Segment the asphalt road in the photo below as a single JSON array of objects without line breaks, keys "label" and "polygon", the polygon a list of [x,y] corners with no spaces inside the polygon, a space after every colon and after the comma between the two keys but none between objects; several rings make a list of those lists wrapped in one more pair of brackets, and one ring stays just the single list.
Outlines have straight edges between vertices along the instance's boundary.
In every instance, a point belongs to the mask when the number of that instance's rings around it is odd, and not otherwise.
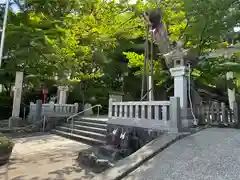
[{"label": "asphalt road", "polygon": [[175,143],[163,151],[131,173],[126,177],[122,179],[127,180],[240,180],[240,130],[234,129],[209,128],[211,129],[206,129],[195,134],[187,137]]}]

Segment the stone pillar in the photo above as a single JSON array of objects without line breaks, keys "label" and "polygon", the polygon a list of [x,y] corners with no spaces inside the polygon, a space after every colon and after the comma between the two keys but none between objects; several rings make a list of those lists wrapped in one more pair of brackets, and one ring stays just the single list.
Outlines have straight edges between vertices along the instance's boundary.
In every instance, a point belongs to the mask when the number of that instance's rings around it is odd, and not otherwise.
[{"label": "stone pillar", "polygon": [[93,114],[93,112],[92,105],[88,103],[87,102],[84,106],[84,116],[92,116]]},{"label": "stone pillar", "polygon": [[184,66],[179,66],[170,69],[171,74],[174,78],[174,97],[179,97],[180,99],[181,115],[182,123],[182,127],[185,128],[192,126],[193,123],[192,120],[188,119],[188,69]]},{"label": "stone pillar", "polygon": [[58,97],[58,104],[66,104],[67,99],[67,95],[68,87],[66,86],[59,86],[58,89],[59,92]]},{"label": "stone pillar", "polygon": [[174,78],[174,96],[180,98],[180,104],[181,108],[188,108],[188,93],[187,95],[188,89],[188,76],[187,78],[188,73],[188,69],[184,66],[178,66],[180,67],[171,68],[170,70],[171,74]]},{"label": "stone pillar", "polygon": [[74,103],[75,107],[73,111],[74,113],[78,113],[79,105],[78,103]]},{"label": "stone pillar", "polygon": [[[229,105],[232,110],[234,109],[234,104],[236,101],[236,97],[235,96],[236,92],[235,94],[235,88],[232,89],[228,88],[228,95]],[[227,80],[233,80],[234,76],[233,72],[227,72],[226,76]]]},{"label": "stone pillar", "polygon": [[170,127],[169,132],[172,133],[179,133],[177,132],[181,131],[181,126],[180,109],[180,98],[178,97],[170,97]]},{"label": "stone pillar", "polygon": [[21,120],[20,116],[19,118],[20,110],[21,100],[22,92],[23,76],[23,72],[16,72],[15,83],[14,94],[13,107],[12,112],[12,116],[9,120],[9,127],[16,126],[18,125],[19,120]]},{"label": "stone pillar", "polygon": [[37,100],[36,103],[36,112],[35,116],[36,114],[35,121],[37,122],[41,121],[42,113],[42,100]]}]

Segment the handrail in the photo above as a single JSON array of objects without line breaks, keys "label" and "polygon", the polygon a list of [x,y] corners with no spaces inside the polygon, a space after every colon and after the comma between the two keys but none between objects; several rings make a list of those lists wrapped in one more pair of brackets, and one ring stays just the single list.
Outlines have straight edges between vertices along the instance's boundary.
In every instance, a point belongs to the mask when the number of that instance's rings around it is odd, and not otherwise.
[{"label": "handrail", "polygon": [[[82,113],[92,109],[95,107],[100,107],[101,109],[102,105],[98,104],[96,105],[95,105],[89,108],[85,109],[84,110],[73,115],[68,118],[67,117],[67,121],[68,123],[69,119],[71,119],[79,115],[79,114],[83,114]],[[99,113],[99,112],[98,111],[98,113]]]},{"label": "handrail", "polygon": [[71,120],[71,133],[73,133],[74,123],[73,121],[74,117],[78,116],[79,115],[86,111],[93,109],[94,107],[98,107],[98,117],[99,115],[99,108],[103,107],[99,104],[98,104],[96,105],[95,105],[89,108],[85,109],[84,110],[73,115],[68,118],[67,117],[67,122],[68,122],[70,118]]},{"label": "handrail", "polygon": [[147,91],[144,96],[139,100],[142,101],[143,101],[148,94],[152,91],[152,88],[148,90]]}]

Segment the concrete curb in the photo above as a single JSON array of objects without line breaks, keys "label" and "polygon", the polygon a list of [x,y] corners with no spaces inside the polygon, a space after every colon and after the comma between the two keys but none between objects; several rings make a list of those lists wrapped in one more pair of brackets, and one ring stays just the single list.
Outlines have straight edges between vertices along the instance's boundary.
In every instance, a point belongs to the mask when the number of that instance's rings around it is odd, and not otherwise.
[{"label": "concrete curb", "polygon": [[126,158],[122,160],[121,160],[114,165],[114,167],[107,170],[94,178],[93,180],[119,180],[123,178],[130,173],[147,161],[152,158],[160,152],[162,151],[177,141],[183,138],[192,134],[194,134],[206,128],[200,128],[196,130],[192,130],[191,132],[186,132],[174,134],[165,134],[154,140],[150,142],[146,145],[137,151]]}]

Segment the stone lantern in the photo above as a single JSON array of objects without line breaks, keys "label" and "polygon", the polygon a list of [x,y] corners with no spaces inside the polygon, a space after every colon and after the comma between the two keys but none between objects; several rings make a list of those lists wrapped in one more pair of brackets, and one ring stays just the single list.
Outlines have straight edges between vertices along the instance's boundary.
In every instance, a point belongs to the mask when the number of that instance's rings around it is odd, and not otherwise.
[{"label": "stone lantern", "polygon": [[188,120],[188,80],[189,70],[187,66],[186,68],[186,63],[184,59],[184,58],[186,55],[187,50],[184,50],[182,47],[183,44],[180,42],[178,42],[175,50],[170,53],[164,57],[170,58],[173,62],[174,67],[170,69],[171,74],[174,78],[174,96],[180,98],[181,116],[183,120],[182,122],[183,122],[182,126],[185,127],[190,127],[192,122]]}]

